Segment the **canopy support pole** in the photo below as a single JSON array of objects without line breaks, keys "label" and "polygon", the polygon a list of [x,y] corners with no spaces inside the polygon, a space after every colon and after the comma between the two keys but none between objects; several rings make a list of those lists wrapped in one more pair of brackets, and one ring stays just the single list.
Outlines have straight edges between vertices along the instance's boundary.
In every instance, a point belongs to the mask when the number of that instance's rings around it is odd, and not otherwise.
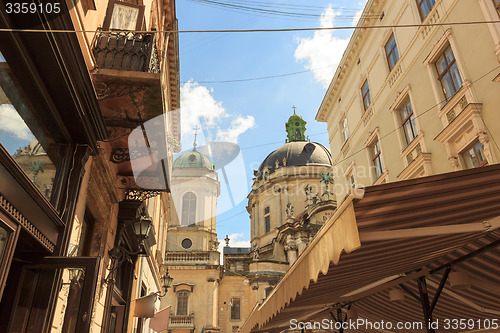
[{"label": "canopy support pole", "polygon": [[431,316],[436,305],[442,291],[448,278],[448,276],[451,270],[451,267],[448,267],[445,271],[443,275],[440,283],[437,289],[429,309]]},{"label": "canopy support pole", "polygon": [[[333,313],[333,311],[330,311],[330,315],[331,315],[335,322],[339,322],[341,324],[339,329],[338,333],[343,333],[344,331],[343,325],[342,325],[344,321],[342,310],[342,307],[339,307],[337,310],[337,318]],[[347,320],[347,317],[346,318]]]},{"label": "canopy support pole", "polygon": [[430,333],[435,333],[435,330],[431,327],[432,319],[432,313],[430,309],[429,299],[425,277],[421,277],[417,279],[419,290],[420,296],[420,300],[422,307],[427,332]]}]

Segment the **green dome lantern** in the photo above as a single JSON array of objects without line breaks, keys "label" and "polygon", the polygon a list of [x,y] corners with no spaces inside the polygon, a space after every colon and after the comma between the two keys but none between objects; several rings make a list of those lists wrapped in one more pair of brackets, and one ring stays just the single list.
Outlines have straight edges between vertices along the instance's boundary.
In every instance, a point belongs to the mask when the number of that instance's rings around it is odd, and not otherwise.
[{"label": "green dome lantern", "polygon": [[295,105],[293,108],[294,114],[290,117],[285,125],[286,130],[287,134],[287,142],[302,141],[307,141],[305,136],[306,126],[307,122],[303,120],[300,115],[296,115],[295,110]]}]

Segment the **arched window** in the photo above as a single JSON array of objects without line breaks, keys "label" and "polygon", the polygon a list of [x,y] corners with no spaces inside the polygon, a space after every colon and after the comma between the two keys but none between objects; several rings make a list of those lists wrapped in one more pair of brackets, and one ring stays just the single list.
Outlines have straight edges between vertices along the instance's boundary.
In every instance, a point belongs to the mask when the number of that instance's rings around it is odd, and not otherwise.
[{"label": "arched window", "polygon": [[301,140],[302,138],[301,132],[299,128],[296,129],[295,138],[297,140]]},{"label": "arched window", "polygon": [[188,306],[189,292],[187,291],[180,291],[177,295],[177,315],[187,315],[188,313]]},{"label": "arched window", "polygon": [[190,225],[195,223],[196,209],[196,197],[194,193],[192,192],[188,192],[184,194],[182,202],[182,216],[181,225]]}]

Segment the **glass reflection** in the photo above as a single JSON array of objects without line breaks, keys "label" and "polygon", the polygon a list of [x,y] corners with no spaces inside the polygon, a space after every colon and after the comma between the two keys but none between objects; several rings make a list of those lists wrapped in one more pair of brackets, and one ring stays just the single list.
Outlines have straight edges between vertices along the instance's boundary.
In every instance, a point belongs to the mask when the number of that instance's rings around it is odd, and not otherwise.
[{"label": "glass reflection", "polygon": [[32,111],[27,100],[15,83],[16,79],[4,58],[0,52],[0,144],[7,150],[33,183],[37,186],[46,198],[50,200],[56,170],[54,160],[56,155],[47,137]]}]

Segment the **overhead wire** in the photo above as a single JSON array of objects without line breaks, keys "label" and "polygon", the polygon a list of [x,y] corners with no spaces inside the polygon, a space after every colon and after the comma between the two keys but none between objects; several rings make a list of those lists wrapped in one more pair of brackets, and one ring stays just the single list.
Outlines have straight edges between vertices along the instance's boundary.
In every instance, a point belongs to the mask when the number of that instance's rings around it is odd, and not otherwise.
[{"label": "overhead wire", "polygon": [[[327,66],[304,70],[302,71],[293,72],[266,76],[250,78],[241,79],[219,80],[197,81],[195,82],[198,83],[206,84],[223,83],[230,83],[245,82],[252,81],[269,79],[273,78],[277,78],[312,72],[319,70],[334,67],[339,65],[337,64],[333,65],[331,65]],[[183,84],[191,81],[182,81],[179,83]]]},{"label": "overhead wire", "polygon": [[[352,19],[357,15],[353,15],[349,17],[345,15],[342,16],[337,14],[331,15],[319,14],[315,13],[293,12],[280,10],[255,7],[233,3],[226,1],[218,0],[188,0],[198,4],[221,8],[222,9],[231,9],[236,10],[242,12],[262,15],[264,14],[281,17],[310,18],[317,19],[321,17],[326,17],[347,18]],[[382,14],[370,14],[363,17],[370,18],[379,18]]]},{"label": "overhead wire", "polygon": [[186,33],[251,33],[274,32],[285,32],[308,31],[322,31],[345,30],[395,29],[400,28],[414,28],[440,26],[456,26],[467,25],[490,24],[496,24],[500,23],[500,20],[489,20],[485,21],[474,21],[452,22],[441,23],[439,22],[419,24],[396,24],[382,25],[360,26],[347,26],[325,27],[297,28],[279,28],[257,29],[222,29],[190,30],[157,30],[153,31],[145,30],[118,31],[114,30],[79,30],[57,29],[34,29],[12,28],[0,28],[0,32],[34,33],[112,33],[122,32],[123,33],[175,33],[179,34]]}]

